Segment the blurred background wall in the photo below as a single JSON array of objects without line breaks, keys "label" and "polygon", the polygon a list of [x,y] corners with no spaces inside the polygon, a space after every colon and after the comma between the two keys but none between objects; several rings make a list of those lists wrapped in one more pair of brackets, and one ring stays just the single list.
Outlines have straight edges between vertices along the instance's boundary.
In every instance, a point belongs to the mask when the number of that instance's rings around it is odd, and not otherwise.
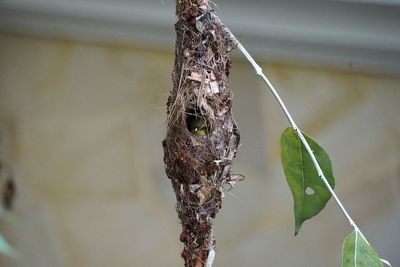
[{"label": "blurred background wall", "polygon": [[[170,75],[173,64],[174,32],[174,2],[170,0],[113,0],[0,0],[0,157],[14,172],[18,189],[13,220],[0,221],[0,230],[24,256],[18,261],[0,256],[0,267],[70,267],[183,266],[179,254],[182,248],[179,239],[180,227],[174,209],[175,200],[169,181],[164,174],[161,143],[165,133],[165,101],[172,86]],[[301,128],[316,139],[331,155],[337,184],[336,191],[373,246],[395,266],[400,266],[400,140],[400,1],[238,1],[216,1],[222,18],[257,57],[285,100]],[[280,163],[279,138],[287,124],[278,106],[240,55],[235,52],[231,83],[234,94],[234,113],[241,130],[242,142],[233,172],[244,174],[247,178],[225,196],[223,208],[216,218],[217,255],[215,266],[265,266],[330,267],[339,266],[342,241],[351,229],[333,201],[316,217],[306,223],[298,237],[294,238],[293,202]]]}]

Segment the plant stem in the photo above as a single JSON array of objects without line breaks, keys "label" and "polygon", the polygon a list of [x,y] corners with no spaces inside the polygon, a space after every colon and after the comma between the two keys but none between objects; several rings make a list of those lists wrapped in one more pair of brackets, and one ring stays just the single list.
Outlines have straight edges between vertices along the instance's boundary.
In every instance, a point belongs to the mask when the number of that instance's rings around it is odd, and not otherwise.
[{"label": "plant stem", "polygon": [[206,265],[207,263],[206,267],[212,267],[214,261],[215,255],[215,250],[210,250],[208,256],[207,261]]},{"label": "plant stem", "polygon": [[[332,195],[340,209],[350,224],[359,235],[369,244],[368,240],[365,237],[359,228],[349,214],[336,194],[326,178],[311,148],[297,125],[291,115],[282,99],[275,88],[263,72],[262,68],[261,68],[250,54],[227,27],[224,26],[226,33],[231,40],[235,43],[237,47],[254,68],[257,75],[261,77],[266,84],[273,95],[279,104],[281,108],[287,119],[293,128],[308,152],[317,171],[318,175]],[[385,265],[391,266],[389,262],[383,259],[381,260]],[[220,20],[221,25],[224,25]]]},{"label": "plant stem", "polygon": [[293,119],[282,99],[272,84],[263,72],[262,68],[258,65],[254,59],[232,33],[227,28],[230,38],[236,43],[237,47],[251,64],[255,70],[256,74],[262,78],[279,104],[289,122],[304,145],[307,151],[310,156],[319,176],[322,180],[334,198],[342,212],[349,222],[352,227],[360,232],[359,229],[350,216],[337,196],[324,175],[314,154],[308,143],[304,137],[301,131]]}]

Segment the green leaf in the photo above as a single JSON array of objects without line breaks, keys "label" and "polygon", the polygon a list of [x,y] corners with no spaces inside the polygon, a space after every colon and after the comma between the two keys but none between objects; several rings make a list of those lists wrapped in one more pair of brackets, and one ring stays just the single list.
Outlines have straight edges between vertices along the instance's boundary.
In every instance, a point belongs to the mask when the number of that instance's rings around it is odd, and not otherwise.
[{"label": "green leaf", "polygon": [[[320,178],[306,149],[297,135],[293,128],[287,128],[282,135],[281,140],[281,159],[286,177],[294,199],[295,227],[295,236],[299,233],[302,223],[311,218],[319,213],[323,209],[330,198],[331,194],[324,183]],[[314,153],[317,160],[324,174],[333,189],[335,185],[335,181],[333,177],[331,162],[327,153],[313,140],[309,137],[303,134]]]},{"label": "green leaf", "polygon": [[382,267],[384,266],[380,258],[376,252],[368,243],[364,238],[358,231],[354,231],[353,233],[346,237],[343,245],[342,262],[342,267]]}]

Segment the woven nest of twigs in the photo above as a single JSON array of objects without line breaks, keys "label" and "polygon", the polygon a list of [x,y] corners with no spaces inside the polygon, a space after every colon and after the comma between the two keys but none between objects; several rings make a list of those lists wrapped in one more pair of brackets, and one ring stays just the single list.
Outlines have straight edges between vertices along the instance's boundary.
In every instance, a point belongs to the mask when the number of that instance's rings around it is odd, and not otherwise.
[{"label": "woven nest of twigs", "polygon": [[234,45],[226,35],[222,25],[218,22],[213,14],[213,5],[206,0],[177,0],[177,12],[178,20],[175,26],[177,34],[174,69],[173,74],[173,89],[167,103],[168,126],[166,138],[163,142],[166,173],[172,183],[177,199],[177,212],[182,225],[182,232],[180,239],[185,245],[182,255],[186,267],[193,267],[204,266],[209,251],[215,249],[215,240],[212,233],[212,221],[221,207],[225,185],[234,183],[240,176],[231,175],[231,163],[236,154],[240,137],[238,128],[232,116],[231,110],[232,104],[232,94],[228,84],[228,79],[231,62],[228,54]]}]

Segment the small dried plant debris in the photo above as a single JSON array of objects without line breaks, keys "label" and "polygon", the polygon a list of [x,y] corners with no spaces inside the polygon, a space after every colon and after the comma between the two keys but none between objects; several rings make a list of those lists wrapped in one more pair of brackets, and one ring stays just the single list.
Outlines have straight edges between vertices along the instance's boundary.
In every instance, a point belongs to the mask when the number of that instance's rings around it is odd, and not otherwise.
[{"label": "small dried plant debris", "polygon": [[8,168],[7,169],[4,163],[0,161],[0,193],[2,208],[6,209],[7,210],[11,210],[13,206],[16,193],[16,189],[15,185],[14,180]]},{"label": "small dried plant debris", "polygon": [[173,82],[173,87],[167,103],[167,134],[163,143],[166,174],[171,181],[177,200],[176,208],[182,227],[180,239],[184,244],[182,255],[186,267],[201,267],[205,265],[209,252],[215,248],[215,241],[212,231],[212,221],[221,207],[224,194],[224,184],[232,185],[239,176],[231,175],[231,165],[236,153],[240,139],[239,130],[231,114],[232,100],[232,93],[229,88],[228,79],[231,63],[228,53],[235,47],[220,22],[216,20],[213,4],[207,0],[177,0],[176,8],[177,22],[175,26],[177,35],[174,68],[172,76]]}]

